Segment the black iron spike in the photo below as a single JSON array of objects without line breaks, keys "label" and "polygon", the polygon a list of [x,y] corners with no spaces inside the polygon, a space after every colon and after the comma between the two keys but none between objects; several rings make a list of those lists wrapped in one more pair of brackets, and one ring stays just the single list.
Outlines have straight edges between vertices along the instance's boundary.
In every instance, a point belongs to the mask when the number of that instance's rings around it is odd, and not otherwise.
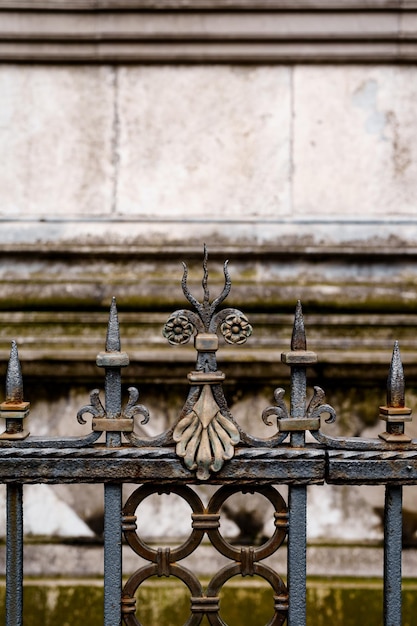
[{"label": "black iron spike", "polygon": [[18,354],[17,343],[13,340],[11,344],[11,348],[6,377],[6,402],[12,402],[14,403],[23,402],[23,380],[20,362]]},{"label": "black iron spike", "polygon": [[114,296],[111,303],[107,333],[106,340],[106,344],[105,348],[107,352],[115,352],[120,351],[121,347],[120,334],[118,315],[116,302],[116,298]]},{"label": "black iron spike", "polygon": [[301,302],[299,299],[296,306],[294,320],[293,331],[291,341],[291,351],[302,350],[307,350],[307,345],[304,321],[302,310]]},{"label": "black iron spike", "polygon": [[405,383],[403,367],[399,347],[399,342],[395,340],[392,357],[387,382],[387,406],[393,408],[403,408],[405,405]]}]

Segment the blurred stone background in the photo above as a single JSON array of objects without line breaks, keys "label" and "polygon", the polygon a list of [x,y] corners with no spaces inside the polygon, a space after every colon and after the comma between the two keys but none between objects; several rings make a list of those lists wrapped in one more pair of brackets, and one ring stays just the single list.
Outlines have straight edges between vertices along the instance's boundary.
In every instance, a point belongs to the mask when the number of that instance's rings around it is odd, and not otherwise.
[{"label": "blurred stone background", "polygon": [[[228,303],[245,311],[255,330],[249,342],[241,347],[220,346],[219,363],[226,376],[225,390],[233,414],[249,432],[269,435],[261,421],[261,410],[273,403],[273,390],[280,385],[289,389],[289,371],[280,363],[280,351],[288,349],[296,300],[302,299],[309,349],[317,351],[320,362],[309,370],[310,383],[322,385],[339,418],[331,433],[376,436],[384,427],[378,423],[378,407],[385,402],[385,385],[394,339],[399,339],[407,383],[406,404],[415,408],[417,397],[417,141],[417,67],[417,26],[413,1],[300,0],[295,4],[280,0],[158,1],[82,0],[0,0],[0,259],[0,375],[4,378],[11,339],[17,339],[25,383],[25,399],[31,401],[30,429],[33,435],[72,435],[89,432],[74,419],[79,408],[89,402],[89,390],[103,386],[102,371],[95,366],[95,355],[103,349],[110,298],[117,296],[123,348],[132,362],[123,373],[125,388],[134,383],[152,414],[147,433],[156,434],[174,422],[189,388],[185,374],[193,367],[193,347],[171,348],[160,333],[169,313],[185,304],[181,290],[182,260],[189,264],[191,285],[199,293],[204,242],[209,248],[210,288],[214,297],[222,287],[222,261],[229,259],[233,288]],[[363,511],[356,535],[371,536],[378,521],[372,507],[383,505],[380,489],[364,497],[359,487],[353,501],[337,487],[316,498],[313,488],[311,536],[352,537],[351,517]],[[100,518],[102,492],[99,486],[73,490],[61,485],[53,492],[87,523]],[[417,513],[414,488],[405,489],[405,507]],[[417,435],[417,425],[410,424],[406,431]]]}]

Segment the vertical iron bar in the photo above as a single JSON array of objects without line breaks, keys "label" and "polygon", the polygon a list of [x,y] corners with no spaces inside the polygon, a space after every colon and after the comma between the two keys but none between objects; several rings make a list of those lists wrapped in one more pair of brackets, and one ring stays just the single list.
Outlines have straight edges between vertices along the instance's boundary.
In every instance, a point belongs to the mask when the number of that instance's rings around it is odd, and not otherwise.
[{"label": "vertical iron bar", "polygon": [[[23,622],[23,484],[7,484],[6,491],[6,626],[21,626]],[[29,412],[29,402],[24,402],[23,387],[23,379],[16,342],[12,341],[6,376],[6,399],[0,406],[0,414],[6,415],[6,431],[1,435],[2,439],[16,440],[23,439],[29,434],[23,430],[23,420]]]},{"label": "vertical iron bar", "polygon": [[23,622],[23,486],[20,484],[11,484],[7,486],[7,519],[6,542],[6,626],[22,626]]},{"label": "vertical iron bar", "polygon": [[[122,535],[121,522],[122,500],[122,485],[118,483],[104,484],[104,626],[121,626],[122,561]],[[110,420],[117,420],[121,415],[121,367],[127,365],[128,361],[127,355],[121,352],[119,323],[115,298],[114,297],[111,304],[106,341],[106,352],[98,356],[98,363],[105,367],[105,401],[106,417]],[[106,432],[106,446],[112,448],[121,447],[121,431]]]},{"label": "vertical iron bar", "polygon": [[[106,417],[109,419],[116,419],[120,417],[121,409],[121,378],[120,367],[118,368],[106,368],[105,383],[105,397]],[[121,432],[106,432],[106,446],[112,448],[121,446]]]},{"label": "vertical iron bar", "polygon": [[288,575],[289,599],[288,626],[305,626],[306,622],[306,525],[307,495],[306,486],[302,485],[292,485],[289,489],[289,522],[288,545]]},{"label": "vertical iron bar", "polygon": [[[304,418],[306,411],[306,367],[294,366],[291,369],[291,389],[290,414],[292,418]],[[305,434],[304,430],[299,432],[292,432],[290,436],[291,446],[294,447],[304,447],[305,443]]]},{"label": "vertical iron bar", "polygon": [[[307,514],[307,487],[303,485],[291,485],[289,489],[289,522],[288,545],[288,577],[289,597],[288,626],[306,626],[306,571],[307,561],[306,538]],[[303,357],[306,351],[306,339],[303,316],[300,301],[298,301],[295,313],[294,325],[291,343],[291,387],[290,414],[292,418],[304,418],[306,413],[306,365],[303,361]],[[305,431],[290,433],[290,442],[292,447],[305,447]]]},{"label": "vertical iron bar", "polygon": [[122,499],[122,488],[120,484],[111,484],[104,485],[104,504],[105,508],[104,525],[104,626],[120,626],[121,622],[121,603],[122,581],[122,542],[121,521]]},{"label": "vertical iron bar", "polygon": [[394,485],[387,485],[385,492],[384,535],[384,626],[401,626],[402,622],[402,600],[401,593],[402,571],[402,486]]},{"label": "vertical iron bar", "polygon": [[[402,572],[402,485],[386,485],[385,492],[384,527],[384,626],[401,626],[402,620],[402,599],[401,594]],[[405,408],[405,382],[398,341],[395,341],[387,382],[387,401],[385,407],[380,407],[380,417],[387,421],[387,431],[379,435],[383,440],[398,444],[397,450],[401,448],[401,444],[411,440],[404,432],[404,422],[411,420],[411,409]]]}]

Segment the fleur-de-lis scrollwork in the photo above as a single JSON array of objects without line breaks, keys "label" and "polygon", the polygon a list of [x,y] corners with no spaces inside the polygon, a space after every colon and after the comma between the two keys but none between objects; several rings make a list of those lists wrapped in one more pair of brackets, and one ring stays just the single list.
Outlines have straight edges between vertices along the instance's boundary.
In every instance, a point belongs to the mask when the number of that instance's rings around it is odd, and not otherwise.
[{"label": "fleur-de-lis scrollwork", "polygon": [[128,401],[125,408],[123,412],[123,417],[133,419],[137,415],[141,415],[143,419],[141,420],[141,424],[146,424],[149,422],[150,416],[148,409],[142,404],[137,404],[139,397],[139,391],[134,387],[129,387],[128,390],[129,396]]},{"label": "fleur-de-lis scrollwork", "polygon": [[90,394],[90,400],[91,404],[83,406],[77,413],[77,421],[81,424],[85,425],[87,423],[83,416],[83,415],[87,413],[91,414],[95,418],[105,418],[106,414],[105,410],[102,404],[99,395],[99,389],[93,389]]},{"label": "fleur-de-lis scrollwork", "polygon": [[285,418],[289,418],[288,410],[284,400],[285,390],[281,388],[277,388],[274,392],[274,398],[277,406],[272,406],[268,407],[263,411],[262,415],[262,419],[265,424],[269,426],[273,424],[268,418],[272,415],[276,416],[277,419]]},{"label": "fleur-de-lis scrollwork", "polygon": [[336,422],[336,412],[334,408],[330,405],[325,402],[325,393],[323,389],[318,386],[314,386],[314,393],[307,408],[306,417],[312,419],[320,417],[324,413],[328,413],[329,417],[324,421],[329,424]]}]

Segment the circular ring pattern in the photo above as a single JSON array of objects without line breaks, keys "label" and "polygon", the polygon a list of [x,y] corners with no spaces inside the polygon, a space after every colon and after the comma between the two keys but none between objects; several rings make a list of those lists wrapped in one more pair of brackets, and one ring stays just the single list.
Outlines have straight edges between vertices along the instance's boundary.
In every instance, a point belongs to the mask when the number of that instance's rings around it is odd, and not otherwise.
[{"label": "circular ring pattern", "polygon": [[[124,534],[127,541],[131,548],[140,556],[151,562],[157,562],[158,556],[158,551],[149,547],[140,537],[136,530],[136,523],[132,524],[131,521],[136,519],[135,514],[136,510],[142,501],[152,494],[176,494],[185,500],[191,508],[194,515],[202,515],[204,512],[204,507],[202,502],[198,495],[190,488],[185,486],[142,485],[131,494],[126,503],[123,509],[123,517],[131,522],[124,529]],[[193,528],[192,532],[184,543],[170,551],[169,561],[172,562],[178,561],[190,555],[198,546],[201,542],[204,535],[205,529]]]},{"label": "circular ring pattern", "polygon": [[[150,577],[158,575],[158,568],[156,564],[151,564],[136,571],[129,579],[123,588],[122,597],[122,604],[129,609],[123,613],[123,617],[124,621],[127,626],[144,626],[137,618],[135,612],[136,604],[134,596],[137,590],[142,583]],[[203,591],[200,583],[194,574],[187,569],[179,565],[174,564],[170,564],[169,569],[169,575],[177,578],[184,582],[190,591],[193,598],[198,598],[203,597]],[[204,613],[196,613],[192,614],[183,626],[197,626],[201,623]]]},{"label": "circular ring pattern", "polygon": [[[198,495],[189,486],[171,485],[142,485],[130,495],[123,510],[123,528],[126,539],[131,548],[140,556],[152,563],[139,569],[130,577],[123,590],[122,601],[124,622],[128,626],[143,626],[136,616],[136,601],[135,594],[142,583],[152,576],[173,576],[182,580],[191,592],[191,614],[184,626],[199,626],[205,614],[211,626],[227,626],[220,616],[218,592],[229,579],[235,576],[259,575],[269,582],[275,593],[274,602],[274,615],[266,626],[281,626],[285,621],[287,613],[288,595],[284,582],[272,569],[258,562],[274,553],[281,545],[286,535],[288,514],[285,502],[279,492],[270,485],[248,488],[223,486],[213,495],[206,510]],[[184,499],[192,509],[193,529],[187,540],[176,549],[164,548],[152,549],[141,539],[136,528],[136,510],[143,500],[152,494],[174,493]],[[219,511],[226,500],[235,493],[258,493],[268,499],[275,509],[275,532],[262,546],[234,546],[224,539],[219,531]],[[197,577],[189,570],[175,563],[190,555],[200,544],[206,531],[213,546],[222,554],[235,562],[225,567],[215,575],[204,593]]]},{"label": "circular ring pattern", "polygon": [[[288,591],[286,586],[282,579],[269,567],[257,562],[254,566],[254,574],[264,578],[271,586],[275,593],[275,604],[273,616],[266,626],[281,626],[285,621],[287,617],[287,606],[283,605],[288,602]],[[216,597],[224,584],[231,578],[240,574],[240,565],[235,563],[225,567],[213,577],[208,586],[206,593],[207,597]],[[219,613],[206,614],[211,626],[228,626],[222,619]]]},{"label": "circular ring pattern", "polygon": [[[246,490],[241,487],[234,487],[226,486],[222,487],[214,494],[209,503],[208,508],[208,512],[212,514],[218,513],[221,507],[228,498],[237,493],[243,493],[248,492],[261,494],[271,502],[275,509],[275,530],[272,536],[263,544],[253,548],[253,560],[258,561],[262,560],[271,555],[278,549],[285,539],[287,532],[287,521],[288,511],[284,500],[278,491],[271,486],[267,486],[251,488]],[[218,551],[229,559],[240,561],[241,555],[241,550],[240,546],[235,546],[226,541],[220,533],[218,528],[215,528],[207,530],[211,542]]]}]

